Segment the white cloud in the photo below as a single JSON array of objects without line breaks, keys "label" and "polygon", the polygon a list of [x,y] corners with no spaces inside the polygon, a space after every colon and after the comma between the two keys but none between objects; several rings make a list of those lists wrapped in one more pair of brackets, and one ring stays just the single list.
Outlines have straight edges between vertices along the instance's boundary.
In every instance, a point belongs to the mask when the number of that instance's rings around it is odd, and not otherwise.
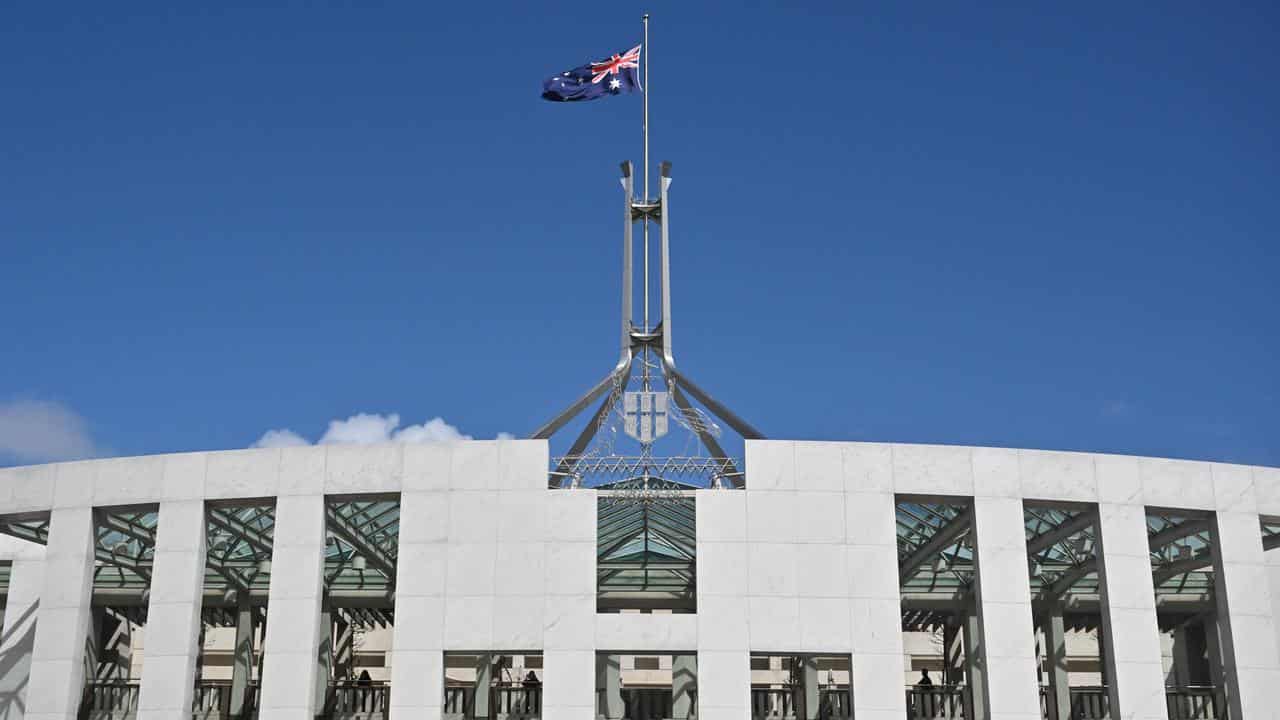
[{"label": "white cloud", "polygon": [[60,403],[48,401],[20,400],[0,404],[0,457],[9,457],[21,463],[36,463],[90,458],[103,454],[90,435],[86,421],[80,415]]},{"label": "white cloud", "polygon": [[[343,420],[330,420],[326,432],[315,442],[320,445],[339,444],[363,445],[390,442],[413,443],[450,442],[474,439],[438,416],[423,423],[400,427],[401,417],[397,414],[358,413]],[[251,447],[284,447],[312,444],[307,438],[289,429],[272,429],[263,434]],[[498,434],[498,439],[514,439],[513,435],[504,432]]]},{"label": "white cloud", "polygon": [[266,432],[255,442],[250,446],[256,448],[274,448],[300,446],[305,446],[311,443],[307,440],[289,429],[273,429]]}]

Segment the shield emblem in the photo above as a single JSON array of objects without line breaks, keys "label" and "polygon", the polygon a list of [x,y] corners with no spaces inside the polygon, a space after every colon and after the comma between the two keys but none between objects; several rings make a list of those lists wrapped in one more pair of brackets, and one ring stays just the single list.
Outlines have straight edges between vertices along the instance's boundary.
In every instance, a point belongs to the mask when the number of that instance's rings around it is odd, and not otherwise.
[{"label": "shield emblem", "polygon": [[629,391],[624,394],[624,429],[627,435],[642,443],[650,443],[668,433],[668,394],[664,392],[642,391]]}]

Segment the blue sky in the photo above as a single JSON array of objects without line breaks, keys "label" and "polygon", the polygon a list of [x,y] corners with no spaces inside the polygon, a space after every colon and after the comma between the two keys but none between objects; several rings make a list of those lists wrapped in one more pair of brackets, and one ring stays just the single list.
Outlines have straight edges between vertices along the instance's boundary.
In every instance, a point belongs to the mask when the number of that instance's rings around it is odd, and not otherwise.
[{"label": "blue sky", "polygon": [[80,4],[11,2],[0,32],[0,464],[74,456],[245,447],[274,427],[318,439],[331,422],[362,413],[399,414],[402,426],[437,418],[471,436],[526,435],[610,368],[616,356],[618,160],[640,158],[640,96],[561,106],[538,99],[543,77],[637,42],[641,11],[652,12],[653,159],[671,159],[676,355],[681,367],[772,437],[979,444],[1120,452],[1280,465],[1280,274],[1279,12],[1273,4],[1081,3],[1069,7],[887,3],[590,5],[420,3]]}]

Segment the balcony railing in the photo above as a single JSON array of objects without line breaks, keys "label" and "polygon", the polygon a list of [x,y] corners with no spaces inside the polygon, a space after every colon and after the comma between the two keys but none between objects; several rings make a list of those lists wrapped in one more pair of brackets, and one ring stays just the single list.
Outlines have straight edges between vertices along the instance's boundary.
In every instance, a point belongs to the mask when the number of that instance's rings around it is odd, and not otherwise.
[{"label": "balcony railing", "polygon": [[126,720],[135,716],[138,705],[140,686],[138,682],[125,682],[87,683],[83,691],[80,709],[80,717],[84,720]]},{"label": "balcony railing", "polygon": [[324,719],[329,720],[384,720],[389,716],[390,698],[390,687],[387,683],[364,680],[344,680],[330,683],[325,696]]},{"label": "balcony railing", "polygon": [[967,720],[971,718],[969,688],[955,685],[935,685],[933,686],[911,686],[906,689],[908,716],[914,720]]},{"label": "balcony railing", "polygon": [[751,693],[751,714],[752,720],[793,720],[797,717],[795,689],[788,687],[786,688],[752,688]]},{"label": "balcony railing", "polygon": [[1221,720],[1218,688],[1211,686],[1189,686],[1187,687],[1170,687],[1166,689],[1166,701],[1169,720]]},{"label": "balcony railing", "polygon": [[[193,720],[241,720],[241,717],[231,715],[231,695],[232,685],[231,681],[217,680],[201,680],[196,686],[193,698]],[[258,688],[256,682],[248,685],[245,690],[244,709],[243,719],[248,720],[256,716]]]}]

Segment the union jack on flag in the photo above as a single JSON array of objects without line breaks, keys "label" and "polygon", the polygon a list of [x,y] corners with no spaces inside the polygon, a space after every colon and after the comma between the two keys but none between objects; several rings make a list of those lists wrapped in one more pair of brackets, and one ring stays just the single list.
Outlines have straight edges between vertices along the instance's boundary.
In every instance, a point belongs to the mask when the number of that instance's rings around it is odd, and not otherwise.
[{"label": "union jack on flag", "polygon": [[587,63],[544,80],[542,98],[557,102],[570,102],[592,100],[638,90],[643,91],[639,81],[640,58],[642,46],[638,45],[623,53],[616,53],[604,60]]}]

